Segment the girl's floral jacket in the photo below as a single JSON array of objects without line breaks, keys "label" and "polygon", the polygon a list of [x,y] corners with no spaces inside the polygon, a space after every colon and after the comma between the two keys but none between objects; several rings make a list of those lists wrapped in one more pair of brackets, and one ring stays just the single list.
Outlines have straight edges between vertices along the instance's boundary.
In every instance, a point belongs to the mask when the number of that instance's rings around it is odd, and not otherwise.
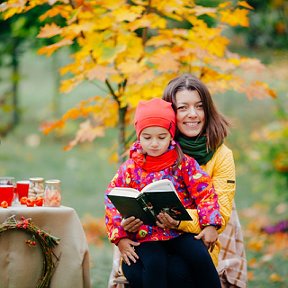
[{"label": "girl's floral jacket", "polygon": [[[199,217],[199,221],[201,228],[211,225],[221,228],[222,220],[219,210],[218,199],[213,187],[211,178],[202,170],[197,162],[192,158],[185,155],[180,165],[176,167],[168,167],[156,172],[146,171],[135,157],[135,153],[130,153],[131,157],[121,165],[108,187],[105,194],[105,204],[106,208],[105,217],[105,221],[109,239],[113,243],[117,245],[121,238],[129,238],[135,241],[141,242],[163,240],[168,240],[179,236],[182,232],[172,229],[163,229],[157,226],[142,225],[137,233],[130,233],[125,231],[121,225],[122,217],[108,198],[107,195],[114,187],[130,187],[140,191],[149,183],[162,179],[168,179],[173,182],[180,199],[186,209],[197,209]],[[132,147],[130,152],[135,150],[139,151],[139,144],[135,143]],[[169,149],[176,149],[171,145]],[[162,196],[165,197],[165,191]]]}]

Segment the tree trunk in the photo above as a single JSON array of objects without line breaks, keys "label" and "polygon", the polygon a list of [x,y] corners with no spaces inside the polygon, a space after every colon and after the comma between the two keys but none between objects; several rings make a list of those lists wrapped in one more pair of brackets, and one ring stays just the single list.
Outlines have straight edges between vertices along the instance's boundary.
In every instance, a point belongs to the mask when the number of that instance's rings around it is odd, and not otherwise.
[{"label": "tree trunk", "polygon": [[20,78],[19,71],[19,65],[18,44],[17,40],[13,42],[12,53],[12,80],[11,78],[12,86],[12,109],[13,107],[12,114],[12,121],[11,126],[14,127],[20,122],[19,107],[18,103],[19,95],[18,91],[19,85],[19,76]]},{"label": "tree trunk", "polygon": [[125,159],[125,158],[124,154],[126,149],[125,144],[125,118],[127,111],[127,106],[123,107],[119,107],[119,111],[118,109],[119,114],[118,131],[118,160],[119,164],[123,163]]}]

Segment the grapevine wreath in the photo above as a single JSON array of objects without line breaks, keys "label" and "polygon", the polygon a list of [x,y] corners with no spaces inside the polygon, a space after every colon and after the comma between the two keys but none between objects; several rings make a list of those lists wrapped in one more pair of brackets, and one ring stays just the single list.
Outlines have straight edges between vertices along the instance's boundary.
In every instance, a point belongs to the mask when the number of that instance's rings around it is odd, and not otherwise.
[{"label": "grapevine wreath", "polygon": [[22,215],[21,220],[16,220],[14,215],[5,220],[0,226],[0,235],[5,232],[11,230],[19,230],[27,233],[32,235],[32,239],[26,240],[25,243],[31,247],[35,247],[38,241],[40,245],[43,257],[43,266],[41,276],[37,283],[36,288],[45,288],[49,287],[50,282],[59,259],[54,253],[53,250],[54,247],[59,244],[60,239],[56,237],[51,235],[45,231],[34,225],[30,218],[26,219]]}]

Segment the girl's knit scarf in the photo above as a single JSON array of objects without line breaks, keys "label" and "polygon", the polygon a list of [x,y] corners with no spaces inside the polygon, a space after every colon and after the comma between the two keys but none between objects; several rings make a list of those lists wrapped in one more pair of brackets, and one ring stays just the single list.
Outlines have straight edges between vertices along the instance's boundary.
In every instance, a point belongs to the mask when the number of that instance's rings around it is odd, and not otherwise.
[{"label": "girl's knit scarf", "polygon": [[176,150],[176,143],[172,143],[169,147],[167,151],[163,154],[159,156],[154,157],[143,153],[143,150],[141,145],[139,141],[136,141],[132,146],[130,150],[130,158],[134,160],[134,162],[147,172],[155,172],[160,171],[166,168],[171,167],[175,164],[176,160],[177,160],[178,154]]},{"label": "girl's knit scarf", "polygon": [[180,133],[179,134],[175,140],[178,142],[183,152],[184,153],[192,157],[201,165],[203,165],[207,163],[213,156],[215,151],[208,149],[207,144],[207,140],[206,136],[192,137],[188,137]]}]

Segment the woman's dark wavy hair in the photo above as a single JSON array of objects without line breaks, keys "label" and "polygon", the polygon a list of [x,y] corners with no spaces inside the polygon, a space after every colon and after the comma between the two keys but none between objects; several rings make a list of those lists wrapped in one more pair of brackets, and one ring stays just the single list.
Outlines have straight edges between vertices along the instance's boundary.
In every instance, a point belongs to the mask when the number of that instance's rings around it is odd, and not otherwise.
[{"label": "woman's dark wavy hair", "polygon": [[184,74],[171,80],[168,84],[165,90],[162,98],[166,101],[172,103],[173,109],[177,114],[176,105],[176,93],[180,91],[186,91],[184,90],[193,91],[197,91],[201,99],[203,106],[205,118],[205,124],[199,136],[206,135],[207,139],[207,147],[210,149],[215,151],[221,144],[226,136],[227,136],[230,124],[221,113],[219,113],[213,101],[210,93],[206,85],[202,82],[196,77],[190,74]]}]

